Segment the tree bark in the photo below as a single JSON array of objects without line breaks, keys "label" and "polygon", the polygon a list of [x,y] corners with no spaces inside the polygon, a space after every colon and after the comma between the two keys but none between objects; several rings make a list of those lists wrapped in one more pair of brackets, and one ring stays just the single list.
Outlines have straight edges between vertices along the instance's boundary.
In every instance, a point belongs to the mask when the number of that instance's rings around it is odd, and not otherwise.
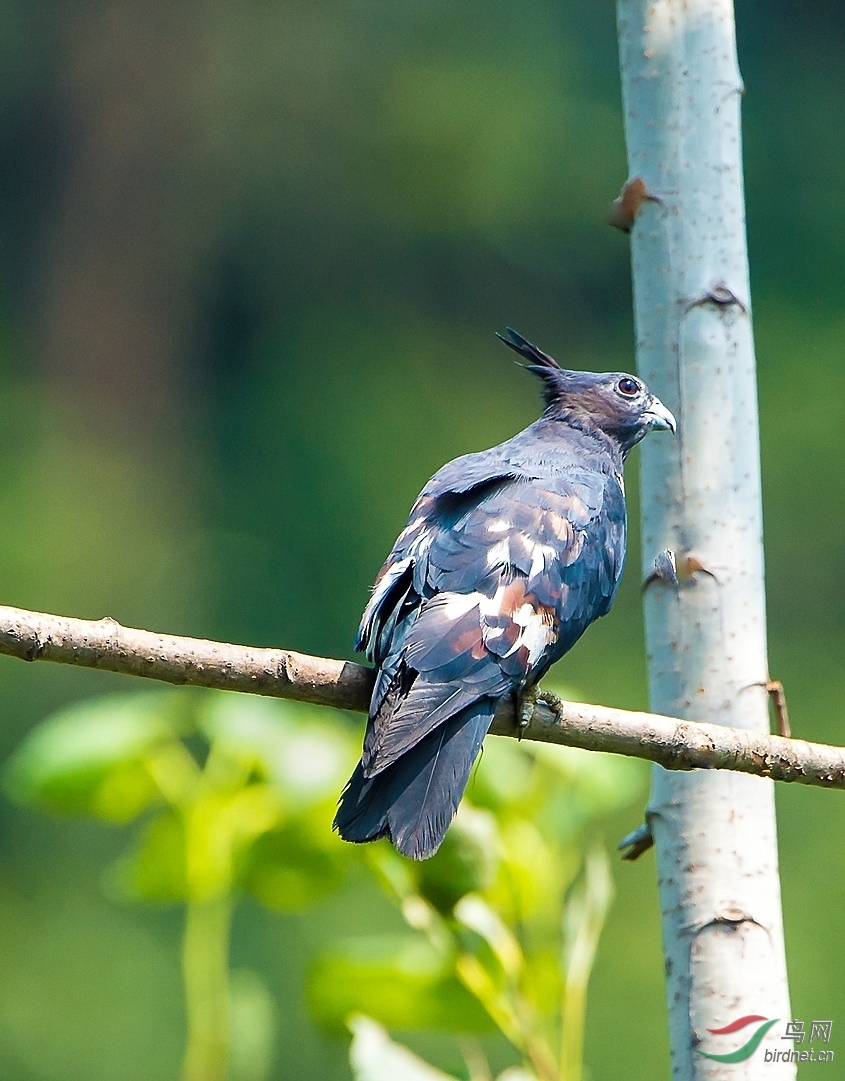
[{"label": "tree bark", "polygon": [[[739,114],[742,87],[736,56],[732,0],[618,0],[618,25],[630,180],[618,206],[627,212],[631,234],[638,371],[680,420],[677,440],[653,440],[642,453],[643,558],[648,574],[663,549],[675,552],[680,582],[653,577],[646,591],[645,607],[651,707],[657,712],[763,733],[767,731],[767,667],[756,385],[745,234]],[[663,925],[673,1078],[687,1080],[795,1077],[792,1064],[763,1061],[765,1046],[784,1047],[779,1038],[790,1015],[781,914],[773,794],[771,781],[722,772],[670,773],[657,768],[648,815],[655,839]],[[706,1031],[754,1014],[782,1020],[745,1062],[723,1064],[696,1053],[731,1053],[749,1038],[749,1030],[716,1037]]]},{"label": "tree bark", "polygon": [[[252,647],[164,634],[124,627],[109,617],[95,622],[0,606],[0,653],[27,661],[45,660],[167,682],[277,697],[366,713],[374,680],[374,670],[352,662],[311,656],[286,650]],[[518,728],[512,700],[502,702],[490,733],[644,758],[672,770],[703,770],[724,769],[813,786],[845,789],[845,749],[767,734],[594,705],[557,700],[551,705],[540,701],[527,728]]]}]

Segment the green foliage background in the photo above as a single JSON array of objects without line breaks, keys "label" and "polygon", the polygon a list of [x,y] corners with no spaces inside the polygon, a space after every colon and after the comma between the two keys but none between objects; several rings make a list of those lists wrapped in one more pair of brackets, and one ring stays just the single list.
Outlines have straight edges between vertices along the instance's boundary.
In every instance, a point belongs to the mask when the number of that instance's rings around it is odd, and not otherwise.
[{"label": "green foliage background", "polygon": [[[632,353],[627,240],[601,223],[626,174],[610,0],[447,3],[443,0],[241,0],[79,0],[5,0],[0,5],[0,558],[3,603],[346,657],[369,585],[422,482],[446,458],[499,441],[536,416],[536,390],[491,335],[508,322],[573,367],[630,368]],[[839,4],[739,0],[739,48],[744,77],[748,215],[761,397],[772,674],[785,682],[796,735],[843,743],[845,484],[845,338],[844,67],[845,12]],[[43,819],[4,802],[0,814],[0,1075],[12,1081],[141,1081],[176,1076],[182,1041],[178,911],[120,907],[104,899],[99,874],[124,849],[125,837],[89,823]],[[845,1023],[845,942],[838,930],[845,891],[844,806],[836,792],[778,790],[785,918],[795,1017]],[[617,892],[592,983],[586,1054],[596,1077],[654,1078],[668,1073],[653,861],[615,869]],[[307,1019],[302,988],[308,962],[332,934],[402,927],[394,910],[365,887],[351,885],[303,916],[270,914],[248,901],[235,914],[234,964],[263,972],[279,1006],[279,1079],[345,1078],[345,1046],[320,1035]],[[634,708],[646,705],[636,549],[616,608],[562,664],[560,676],[592,699]],[[36,721],[65,703],[127,687],[119,677],[0,662],[0,750],[7,755]],[[607,825],[610,843],[638,822],[627,812]]]}]

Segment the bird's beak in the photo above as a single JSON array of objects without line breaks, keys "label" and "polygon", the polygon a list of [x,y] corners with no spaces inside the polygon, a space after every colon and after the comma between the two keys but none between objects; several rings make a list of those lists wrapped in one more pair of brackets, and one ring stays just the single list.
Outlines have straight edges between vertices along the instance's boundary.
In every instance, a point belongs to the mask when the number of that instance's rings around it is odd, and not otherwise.
[{"label": "bird's beak", "polygon": [[674,435],[677,429],[677,423],[674,416],[663,404],[657,397],[652,396],[648,409],[643,414],[644,419],[648,422],[650,429],[670,430]]}]

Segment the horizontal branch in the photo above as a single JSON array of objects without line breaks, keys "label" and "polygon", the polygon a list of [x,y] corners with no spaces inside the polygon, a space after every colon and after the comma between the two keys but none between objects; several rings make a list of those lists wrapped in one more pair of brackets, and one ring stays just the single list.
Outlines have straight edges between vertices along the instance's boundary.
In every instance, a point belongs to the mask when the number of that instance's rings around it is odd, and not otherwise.
[{"label": "horizontal branch", "polygon": [[[255,648],[126,628],[109,618],[93,622],[0,606],[0,653],[28,661],[44,660],[138,676],[180,685],[187,684],[295,700],[366,713],[373,682],[373,670],[355,663],[315,657],[284,650]],[[833,788],[845,788],[845,749],[658,715],[563,701],[553,707],[539,702],[530,725],[519,732],[512,703],[503,701],[490,732],[647,759],[671,770],[727,769],[783,781]]]},{"label": "horizontal branch", "polygon": [[28,661],[44,660],[153,679],[179,685],[192,685],[296,700],[356,711],[366,711],[373,684],[373,671],[359,664],[315,657],[284,650],[249,647],[127,628],[108,617],[95,621],[49,615],[0,606],[0,653]]}]

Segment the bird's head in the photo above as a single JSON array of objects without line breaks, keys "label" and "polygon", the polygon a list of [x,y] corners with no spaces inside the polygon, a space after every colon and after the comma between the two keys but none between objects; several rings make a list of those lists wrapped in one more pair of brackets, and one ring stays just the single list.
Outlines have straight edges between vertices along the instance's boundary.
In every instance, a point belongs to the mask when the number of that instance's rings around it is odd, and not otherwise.
[{"label": "bird's head", "polygon": [[542,380],[546,417],[564,422],[586,432],[602,432],[618,444],[624,457],[649,431],[657,429],[676,431],[676,421],[673,415],[639,378],[625,373],[592,373],[562,369],[553,358],[544,353],[509,327],[506,336],[498,335],[499,339],[531,362],[524,366]]}]

